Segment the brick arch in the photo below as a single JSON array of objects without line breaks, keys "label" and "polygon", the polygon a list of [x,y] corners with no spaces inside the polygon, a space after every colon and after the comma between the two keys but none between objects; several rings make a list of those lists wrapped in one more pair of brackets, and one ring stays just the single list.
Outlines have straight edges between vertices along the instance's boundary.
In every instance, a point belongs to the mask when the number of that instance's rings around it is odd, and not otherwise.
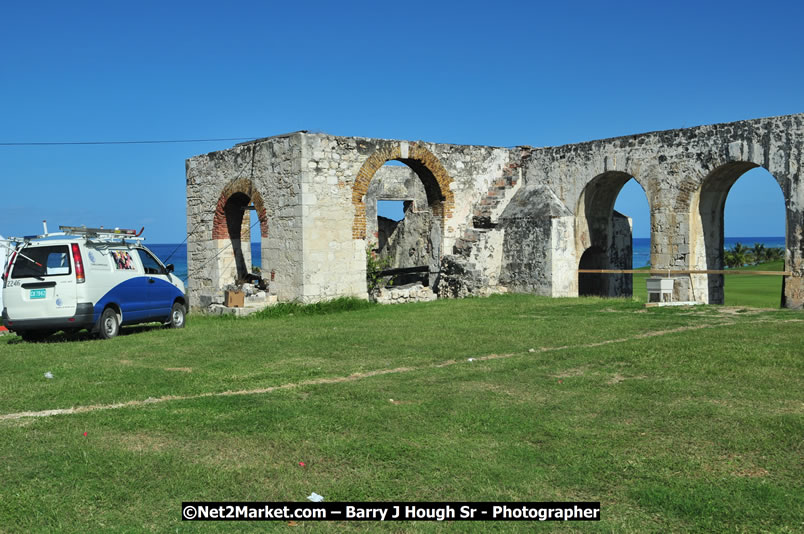
[{"label": "brick arch", "polygon": [[226,204],[230,197],[236,193],[240,193],[244,194],[250,198],[256,208],[256,212],[260,222],[260,233],[262,238],[268,237],[268,227],[267,212],[260,194],[249,179],[245,178],[241,178],[231,182],[225,186],[217,202],[213,220],[212,233],[213,239],[225,239],[229,238],[225,209]]},{"label": "brick arch", "polygon": [[382,145],[370,155],[359,170],[352,192],[352,201],[355,211],[353,226],[353,239],[366,239],[366,208],[364,199],[372,179],[377,170],[390,160],[396,160],[406,164],[417,174],[425,187],[429,206],[434,216],[440,219],[442,228],[446,228],[445,221],[452,216],[454,205],[454,195],[450,187],[452,179],[438,159],[421,143],[390,142]]}]

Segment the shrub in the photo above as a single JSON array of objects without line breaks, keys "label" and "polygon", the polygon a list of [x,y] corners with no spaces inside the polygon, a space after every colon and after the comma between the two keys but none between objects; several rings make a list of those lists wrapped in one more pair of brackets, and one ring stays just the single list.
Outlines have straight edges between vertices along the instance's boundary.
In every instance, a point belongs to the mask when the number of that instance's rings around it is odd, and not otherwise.
[{"label": "shrub", "polygon": [[373,244],[369,244],[366,248],[366,275],[368,294],[373,294],[381,288],[391,284],[391,281],[385,279],[381,274],[382,271],[388,268],[391,262],[390,258],[380,258]]}]

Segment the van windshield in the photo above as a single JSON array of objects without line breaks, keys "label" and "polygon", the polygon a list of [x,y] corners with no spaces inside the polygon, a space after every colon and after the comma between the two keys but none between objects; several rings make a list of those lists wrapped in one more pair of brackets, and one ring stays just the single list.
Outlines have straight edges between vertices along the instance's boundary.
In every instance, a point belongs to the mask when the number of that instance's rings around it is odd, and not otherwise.
[{"label": "van windshield", "polygon": [[53,246],[27,247],[21,250],[16,259],[13,270],[10,277],[16,279],[22,278],[67,275],[71,274],[71,268],[69,252],[67,245],[51,245]]}]

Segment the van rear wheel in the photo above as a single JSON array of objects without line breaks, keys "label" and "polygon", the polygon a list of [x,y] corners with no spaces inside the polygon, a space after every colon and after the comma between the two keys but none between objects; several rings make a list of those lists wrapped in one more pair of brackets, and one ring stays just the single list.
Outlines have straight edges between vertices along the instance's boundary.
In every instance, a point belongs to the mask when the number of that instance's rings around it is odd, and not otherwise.
[{"label": "van rear wheel", "polygon": [[101,315],[99,329],[99,337],[103,339],[110,339],[118,335],[120,327],[118,316],[115,310],[111,308],[106,308]]},{"label": "van rear wheel", "polygon": [[183,328],[185,324],[185,318],[186,314],[184,306],[181,303],[177,302],[173,305],[168,321],[164,324],[170,328]]}]

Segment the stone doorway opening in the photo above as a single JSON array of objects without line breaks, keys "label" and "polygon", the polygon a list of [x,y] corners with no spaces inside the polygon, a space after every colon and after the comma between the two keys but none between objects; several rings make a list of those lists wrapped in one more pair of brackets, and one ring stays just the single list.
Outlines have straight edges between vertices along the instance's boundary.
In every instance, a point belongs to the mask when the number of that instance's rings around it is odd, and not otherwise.
[{"label": "stone doorway opening", "polygon": [[[267,218],[261,196],[255,191],[250,182],[245,180],[233,183],[222,192],[219,199],[213,223],[213,244],[215,252],[215,279],[219,288],[224,289],[254,286],[253,291],[264,290],[269,281],[264,269],[265,261],[265,249],[267,238]],[[253,249],[259,251],[254,254]],[[252,247],[252,242],[257,244]]]},{"label": "stone doorway opening", "polygon": [[[633,259],[634,246],[633,235],[633,219],[614,209],[621,193],[625,188],[629,198],[629,204],[644,202],[647,206],[647,197],[638,181],[628,173],[617,171],[609,171],[596,176],[586,186],[581,194],[576,212],[576,250],[584,251],[579,260],[578,269],[592,269],[629,270],[634,268]],[[629,274],[578,273],[578,296],[593,295],[608,297],[631,297],[633,293],[633,275]],[[637,211],[650,213],[643,207]]]},{"label": "stone doorway opening", "polygon": [[[411,199],[414,212],[430,212],[429,235],[430,247],[428,271],[429,286],[418,286],[402,296],[397,290],[392,291],[403,300],[431,300],[435,298],[439,279],[444,228],[452,216],[455,201],[452,189],[452,179],[436,156],[422,143],[384,141],[376,144],[358,172],[352,190],[352,201],[354,208],[354,215],[352,231],[353,239],[360,240],[370,253],[376,246],[378,238],[376,207],[378,199]],[[372,283],[374,279],[372,272],[373,257],[367,253],[366,270],[366,288],[369,295],[373,293]],[[388,174],[397,174],[402,183],[402,193],[387,194],[386,184],[393,184],[396,180],[383,178]],[[424,202],[418,202],[422,189],[424,193]],[[410,188],[416,188],[416,192],[411,192]],[[369,188],[378,188],[370,192]]]},{"label": "stone doorway opening", "polygon": [[[578,292],[579,296],[608,296],[609,286],[609,277],[614,275],[602,273],[578,273]],[[609,260],[605,251],[598,246],[592,246],[585,251],[581,257],[579,264],[579,269],[587,269],[596,270],[608,268]]]},{"label": "stone doorway opening", "polygon": [[227,201],[224,207],[226,222],[227,235],[230,252],[221,254],[222,268],[221,270],[233,284],[241,284],[246,281],[252,267],[251,248],[251,226],[250,221],[251,199],[243,193],[234,193]]},{"label": "stone doorway opening", "polygon": [[427,191],[421,177],[411,167],[396,161],[391,161],[382,166],[375,174],[369,186],[366,196],[369,243],[377,262],[388,275],[383,277],[381,284],[393,288],[403,288],[415,285],[432,289],[440,261],[441,245],[441,227],[428,201]]},{"label": "stone doorway opening", "polygon": [[[786,215],[774,220],[751,220],[753,214],[760,211],[786,214],[783,187],[770,172],[755,163],[742,161],[735,161],[720,166],[707,175],[692,206],[691,270],[720,270],[753,266],[760,263],[768,263],[768,267],[760,270],[788,270],[786,259],[788,221]],[[725,276],[721,274],[692,274],[693,299],[712,304],[728,304],[727,287],[731,284],[738,292],[751,279],[757,280],[756,293],[773,286],[774,296],[764,295],[768,305],[784,305],[784,280],[782,276],[770,278]],[[762,300],[760,293],[755,295]]]}]

